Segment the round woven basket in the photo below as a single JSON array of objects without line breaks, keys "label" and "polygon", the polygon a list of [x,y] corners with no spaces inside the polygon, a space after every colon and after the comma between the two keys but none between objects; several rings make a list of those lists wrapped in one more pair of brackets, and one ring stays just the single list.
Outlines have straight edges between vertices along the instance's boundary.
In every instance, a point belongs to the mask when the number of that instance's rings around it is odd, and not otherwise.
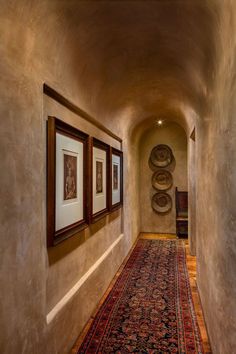
[{"label": "round woven basket", "polygon": [[157,192],[159,193],[154,194],[152,198],[152,207],[154,211],[160,214],[165,214],[169,212],[172,208],[172,200],[169,194],[168,194],[164,192]]},{"label": "round woven basket", "polygon": [[173,183],[173,180],[172,175],[169,171],[161,169],[155,172],[152,177],[152,185],[156,190],[165,191],[171,188]]},{"label": "round woven basket", "polygon": [[163,144],[159,144],[152,149],[150,157],[151,162],[154,166],[159,167],[161,168],[166,167],[172,163],[173,157],[172,151],[169,146]]}]

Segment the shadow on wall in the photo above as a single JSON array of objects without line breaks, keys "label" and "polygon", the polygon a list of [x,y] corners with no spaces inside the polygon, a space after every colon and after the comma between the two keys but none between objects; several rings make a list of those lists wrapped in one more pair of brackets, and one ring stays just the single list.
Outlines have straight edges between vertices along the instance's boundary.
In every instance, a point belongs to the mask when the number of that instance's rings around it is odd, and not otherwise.
[{"label": "shadow on wall", "polygon": [[87,240],[95,235],[103,228],[111,223],[120,216],[121,210],[117,210],[102,218],[93,224],[92,224],[87,228],[77,233],[71,237],[60,243],[54,247],[47,248],[48,254],[48,258],[49,266],[59,261],[65,257],[70,253],[74,251],[80,246]]}]

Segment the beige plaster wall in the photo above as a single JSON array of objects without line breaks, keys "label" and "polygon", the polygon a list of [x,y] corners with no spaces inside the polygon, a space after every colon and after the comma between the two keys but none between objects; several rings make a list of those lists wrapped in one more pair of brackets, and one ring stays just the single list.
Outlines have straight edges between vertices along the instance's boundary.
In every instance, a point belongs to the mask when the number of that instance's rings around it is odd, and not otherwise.
[{"label": "beige plaster wall", "polygon": [[[196,143],[196,139],[194,140],[190,137],[189,136],[188,143],[188,192],[189,190],[188,197],[188,237],[189,241],[190,251],[192,255],[196,255],[196,244],[197,240],[196,235]],[[195,134],[196,136],[196,131]]]},{"label": "beige plaster wall", "polygon": [[[154,126],[143,135],[139,143],[140,165],[140,210],[141,230],[142,232],[163,233],[176,233],[176,221],[175,198],[175,187],[177,186],[179,190],[188,191],[187,170],[187,139],[186,134],[183,128],[177,124],[172,122],[166,122],[162,127],[158,128]],[[174,164],[169,166],[166,168],[173,175],[173,186],[166,192],[172,197],[172,209],[168,214],[164,215],[157,214],[151,207],[151,198],[156,192],[151,183],[152,176],[154,172],[149,168],[149,159],[152,148],[159,144],[167,144],[172,150],[175,160]]]},{"label": "beige plaster wall", "polygon": [[221,35],[218,42],[218,48],[219,60],[217,65],[214,89],[209,94],[209,112],[197,123],[196,154],[196,197],[197,242],[196,247],[198,269],[197,280],[213,352],[223,354],[236,352],[236,238],[236,190],[235,186],[236,176],[236,85],[235,77],[236,69],[236,20],[235,16],[236,4],[233,0],[224,4],[219,22],[219,31]]},{"label": "beige plaster wall", "polygon": [[[75,43],[72,42],[68,29],[60,12],[53,12],[53,4],[47,1],[33,4],[26,1],[15,2],[1,3],[0,26],[1,39],[0,44],[0,70],[1,74],[0,97],[0,154],[2,171],[0,195],[1,205],[1,241],[0,254],[1,264],[0,281],[1,285],[0,300],[1,307],[0,326],[0,352],[6,354],[18,352],[39,354],[68,353],[86,322],[90,316],[137,236],[138,224],[133,225],[131,216],[126,223],[122,217],[123,211],[114,212],[89,228],[48,251],[46,245],[46,121],[48,115],[53,115],[118,148],[120,144],[97,130],[93,126],[45,96],[43,92],[43,82],[48,83],[82,108],[88,107],[83,100],[83,88],[76,75],[78,66],[73,64]],[[104,254],[105,257],[70,300],[62,305],[61,309],[51,321],[47,324],[47,316],[90,269]],[[123,133],[123,127],[117,123],[113,124],[110,115],[105,124],[125,140],[129,139]],[[124,144],[124,170],[130,163],[127,155],[130,144]],[[124,209],[127,215],[131,214],[129,201],[124,197]],[[116,240],[120,241],[107,253],[109,249]],[[117,239],[125,231],[124,237]],[[93,114],[97,111],[91,108]],[[96,116],[99,121],[104,120]]]}]

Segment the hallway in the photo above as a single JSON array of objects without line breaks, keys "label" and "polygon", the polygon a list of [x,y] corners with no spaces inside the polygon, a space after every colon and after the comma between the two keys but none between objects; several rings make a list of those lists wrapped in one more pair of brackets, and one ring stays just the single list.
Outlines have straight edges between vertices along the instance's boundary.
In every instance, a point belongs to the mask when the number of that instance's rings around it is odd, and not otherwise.
[{"label": "hallway", "polygon": [[[0,159],[1,163],[0,186],[0,221],[1,225],[0,262],[0,354],[69,354],[127,256],[133,248],[140,234],[164,234],[188,237],[187,258],[196,257],[196,264],[189,266],[194,303],[199,295],[201,307],[195,307],[205,350],[214,354],[236,354],[236,83],[236,0],[98,0],[0,0]],[[199,312],[201,308],[208,336]]]}]

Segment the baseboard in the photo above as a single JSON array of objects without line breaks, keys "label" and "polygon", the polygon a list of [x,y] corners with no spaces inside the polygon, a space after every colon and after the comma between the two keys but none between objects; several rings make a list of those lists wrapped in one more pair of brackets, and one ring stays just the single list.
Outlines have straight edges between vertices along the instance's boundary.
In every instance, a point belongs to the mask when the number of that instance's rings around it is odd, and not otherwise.
[{"label": "baseboard", "polygon": [[207,324],[205,315],[203,306],[202,305],[201,295],[199,289],[197,281],[197,277],[196,280],[196,285],[199,298],[200,304],[202,311],[204,322],[208,338],[209,344],[210,342],[211,352],[212,350],[212,344],[211,339],[209,335],[208,325]]}]

